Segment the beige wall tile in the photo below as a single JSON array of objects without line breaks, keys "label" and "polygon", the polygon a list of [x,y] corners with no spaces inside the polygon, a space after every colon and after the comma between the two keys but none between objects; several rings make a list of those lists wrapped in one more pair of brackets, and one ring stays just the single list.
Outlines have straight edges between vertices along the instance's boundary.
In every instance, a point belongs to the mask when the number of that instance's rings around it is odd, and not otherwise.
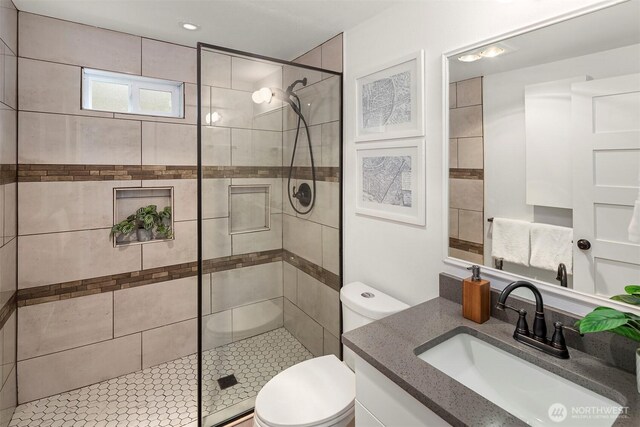
[{"label": "beige wall tile", "polygon": [[113,294],[110,292],[77,298],[22,307],[19,308],[18,337],[18,361],[107,340],[113,338]]},{"label": "beige wall tile", "polygon": [[21,13],[19,22],[20,56],[30,58],[120,72],[136,74],[140,74],[140,57],[141,41],[140,37],[90,26],[28,13]]},{"label": "beige wall tile", "polygon": [[232,244],[233,254],[239,254],[277,249],[282,248],[282,218],[283,214],[271,214],[271,228],[266,231],[251,232],[240,234],[236,234],[232,236]]},{"label": "beige wall tile", "polygon": [[469,107],[458,108],[450,110],[450,137],[455,138],[474,137],[483,136],[482,106],[471,106]]},{"label": "beige wall tile", "polygon": [[234,269],[225,271],[212,273],[211,301],[212,312],[218,312],[245,305],[276,298],[283,296],[283,272],[282,261]]},{"label": "beige wall tile", "polygon": [[457,89],[457,108],[468,106],[482,104],[482,77],[479,77],[462,81],[456,83]]},{"label": "beige wall tile", "polygon": [[18,132],[20,141],[18,158],[20,163],[25,164],[33,163],[44,164],[140,164],[141,131],[139,122],[133,121],[51,114],[20,112]]},{"label": "beige wall tile", "polygon": [[201,66],[202,70],[201,75],[203,84],[217,87],[230,88],[231,84],[231,56],[209,51],[204,48],[201,52]]},{"label": "beige wall tile", "polygon": [[253,104],[253,111],[252,128],[256,130],[266,130],[270,131],[281,132],[283,128],[283,109],[278,109],[263,113],[259,113],[258,110],[259,104]]},{"label": "beige wall tile", "polygon": [[231,255],[231,237],[229,234],[228,218],[205,219],[203,222],[203,236],[204,240],[203,245],[203,255],[204,259],[209,259],[222,257]]},{"label": "beige wall tile", "polygon": [[18,53],[17,39],[18,35],[18,12],[12,1],[3,1],[0,5],[0,39],[12,50],[14,54]]},{"label": "beige wall tile", "polygon": [[16,237],[17,233],[17,183],[13,183],[4,185],[4,211],[3,215],[4,229],[4,237],[3,242],[5,243]]},{"label": "beige wall tile", "polygon": [[284,327],[295,337],[316,357],[323,355],[323,329],[321,325],[315,322],[312,318],[307,315],[295,305],[285,298],[284,301]]},{"label": "beige wall tile", "polygon": [[322,229],[322,248],[323,254],[322,258],[323,260],[322,267],[336,274],[340,275],[340,235],[339,230],[331,227],[323,226]]},{"label": "beige wall tile", "polygon": [[211,274],[207,273],[202,276],[202,291],[201,295],[202,305],[202,314],[204,315],[211,314]]},{"label": "beige wall tile", "polygon": [[228,204],[228,188],[231,183],[231,179],[219,179],[203,179],[203,191],[202,195],[203,211],[203,219],[214,218],[228,217],[229,213]]},{"label": "beige wall tile", "polygon": [[282,66],[255,60],[236,57],[231,57],[231,67],[232,73],[231,80],[233,89],[253,92],[263,87],[282,87]]},{"label": "beige wall tile", "polygon": [[190,277],[121,290],[114,291],[114,333],[116,337],[159,327],[193,318],[197,315],[197,277]]},{"label": "beige wall tile", "polygon": [[156,122],[142,122],[142,165],[197,165],[197,126]]},{"label": "beige wall tile", "polygon": [[109,237],[109,228],[102,229],[24,236],[20,236],[18,240],[19,274],[19,289],[49,284],[83,279],[112,274],[122,273],[141,269],[140,257],[141,245],[114,248]]},{"label": "beige wall tile", "polygon": [[232,310],[216,313],[202,317],[202,329],[203,333],[202,340],[202,345],[204,350],[209,350],[232,342]]},{"label": "beige wall tile", "polygon": [[15,408],[17,405],[17,382],[15,365],[12,365],[12,368],[0,392],[0,422],[3,427],[5,427],[9,425],[12,419]]},{"label": "beige wall tile", "polygon": [[[307,220],[315,222],[335,228],[339,228],[339,214],[340,192],[340,183],[321,181],[316,181],[316,200],[313,208],[310,213],[303,215],[297,214],[298,216]],[[305,181],[313,188],[311,181],[298,180],[298,185]],[[306,209],[300,206],[300,209]]]},{"label": "beige wall tile", "polygon": [[17,115],[16,111],[0,103],[0,136],[2,139],[2,143],[0,147],[0,163],[5,164],[13,164],[17,163]]},{"label": "beige wall tile", "polygon": [[327,329],[324,329],[323,350],[324,355],[334,354],[340,360],[341,347],[340,340],[334,336],[330,333],[329,333]]},{"label": "beige wall tile", "polygon": [[343,34],[338,34],[338,35],[329,40],[321,45],[321,64],[322,68],[333,71],[342,72],[343,42]]},{"label": "beige wall tile", "polygon": [[459,210],[457,209],[449,209],[449,237],[456,238],[458,238],[459,232]]},{"label": "beige wall tile", "polygon": [[146,76],[191,83],[197,83],[196,75],[197,73],[197,53],[196,49],[165,42],[143,38],[142,41],[142,75]]},{"label": "beige wall tile", "polygon": [[321,46],[318,46],[293,60],[293,62],[305,65],[321,68],[322,66],[322,53]]},{"label": "beige wall tile", "polygon": [[247,305],[233,309],[232,313],[233,319],[233,341],[235,341],[253,336],[276,329],[283,326],[283,298],[278,298],[253,304]]},{"label": "beige wall tile", "polygon": [[0,292],[8,292],[10,294],[17,290],[17,245],[18,239],[14,238],[0,248]]},{"label": "beige wall tile", "polygon": [[484,165],[483,138],[460,138],[458,141],[458,168],[483,169]]},{"label": "beige wall tile", "polygon": [[[185,221],[197,219],[197,179],[175,179],[171,180],[142,180],[142,187],[174,187],[174,202],[173,217],[174,221]],[[157,207],[162,210],[162,205]]]},{"label": "beige wall tile", "polygon": [[142,264],[144,269],[154,268],[169,265],[191,262],[197,260],[197,226],[196,221],[183,221],[174,223],[174,239],[169,241],[156,242],[140,245],[142,248]]},{"label": "beige wall tile", "polygon": [[322,160],[321,165],[323,166],[340,167],[340,161],[341,147],[340,138],[340,122],[330,122],[332,123],[323,124],[321,133],[322,147]]},{"label": "beige wall tile", "polygon": [[19,76],[18,83],[18,102],[20,110],[43,112],[52,112],[66,114],[77,114],[93,116],[113,117],[113,113],[99,112],[81,109],[81,68],[77,66],[66,65],[23,58],[19,58],[18,63]]},{"label": "beige wall tile", "polygon": [[196,318],[142,332],[142,369],[162,363],[180,358],[197,352],[197,320]]},{"label": "beige wall tile", "polygon": [[283,262],[283,278],[284,296],[290,301],[295,304],[297,304],[297,268],[287,262]]},{"label": "beige wall tile", "polygon": [[456,99],[457,95],[456,90],[456,83],[450,83],[449,86],[449,108],[456,108]]},{"label": "beige wall tile", "polygon": [[483,255],[479,254],[476,254],[460,250],[453,248],[449,248],[449,256],[455,258],[471,262],[475,264],[483,265]]},{"label": "beige wall tile", "polygon": [[2,348],[0,352],[1,362],[1,375],[2,383],[4,384],[11,373],[14,370],[16,361],[17,335],[16,323],[17,319],[16,311],[14,311],[8,319],[0,332],[2,343]]},{"label": "beige wall tile", "polygon": [[340,302],[338,292],[298,269],[298,292],[297,297],[298,301],[298,305],[304,312],[330,331],[334,335],[340,335]]},{"label": "beige wall tile", "polygon": [[479,211],[472,211],[461,209],[459,212],[459,238],[462,240],[478,243],[483,243],[484,226],[483,221],[483,212]]},{"label": "beige wall tile", "polygon": [[[294,162],[294,166],[311,166],[309,147],[308,140],[304,125],[301,125],[296,150]],[[324,166],[323,162],[322,131],[321,125],[309,126],[309,132],[311,136],[311,144],[313,152],[315,167]],[[291,165],[291,159],[295,141],[296,129],[283,132],[282,151],[282,165],[287,167]]]},{"label": "beige wall tile", "polygon": [[[337,121],[340,119],[340,76],[333,76],[320,82],[310,85],[309,84],[303,89],[297,91],[302,103],[302,112],[306,119],[309,125],[313,125]],[[285,123],[285,129],[294,129],[297,123],[297,117],[290,107],[288,108]]]},{"label": "beige wall tile", "polygon": [[127,374],[141,369],[141,334],[136,334],[116,339],[18,362],[18,399],[20,403],[24,403]]},{"label": "beige wall tile", "polygon": [[[11,240],[9,237],[4,235],[4,231],[5,215],[8,214],[13,215],[15,212],[7,212],[7,207],[4,202],[6,189],[7,185],[0,185],[0,226],[2,227],[0,230],[0,245],[4,244],[5,238],[7,241]],[[15,203],[13,207],[15,210]],[[16,184],[11,184],[14,185]]]},{"label": "beige wall tile", "polygon": [[449,189],[450,193],[450,207],[454,208],[479,211],[483,211],[483,180],[459,179],[450,179],[450,185]]},{"label": "beige wall tile", "polygon": [[232,129],[231,139],[232,147],[232,166],[282,166],[282,154],[283,138],[281,132],[243,129]]},{"label": "beige wall tile", "polygon": [[15,110],[17,107],[17,64],[18,60],[14,53],[3,43],[0,43],[2,50],[3,57],[2,60],[2,102]]},{"label": "beige wall tile", "polygon": [[[318,82],[322,80],[323,76],[322,72],[307,69],[295,66],[283,65],[283,86],[287,86],[291,84],[295,81],[307,78],[307,86],[311,85]],[[299,85],[296,91],[300,89]]]},{"label": "beige wall tile", "polygon": [[253,118],[253,102],[251,98],[252,93],[243,91],[213,87],[211,90],[211,110],[220,114],[221,118],[217,123],[218,126],[251,129]]},{"label": "beige wall tile", "polygon": [[322,246],[320,242],[322,241],[322,225],[291,216],[285,214],[283,217],[283,247],[288,250],[296,254],[317,265],[322,265]]},{"label": "beige wall tile", "polygon": [[19,214],[20,235],[112,227],[113,223],[113,189],[117,187],[135,187],[141,185],[141,181],[83,181],[81,182],[21,182],[18,200]]},{"label": "beige wall tile", "polygon": [[202,127],[202,164],[206,166],[231,166],[231,129],[227,128],[211,127],[206,127]]},{"label": "beige wall tile", "polygon": [[458,168],[458,140],[456,139],[450,139],[449,142],[449,168]]},{"label": "beige wall tile", "polygon": [[282,195],[282,178],[234,178],[231,180],[233,185],[270,185],[270,202],[271,214],[281,213],[283,200]]}]

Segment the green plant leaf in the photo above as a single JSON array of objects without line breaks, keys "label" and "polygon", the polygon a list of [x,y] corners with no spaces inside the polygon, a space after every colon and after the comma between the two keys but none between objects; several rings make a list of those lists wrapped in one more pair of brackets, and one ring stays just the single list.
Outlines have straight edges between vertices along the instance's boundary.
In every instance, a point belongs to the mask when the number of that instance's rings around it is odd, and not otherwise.
[{"label": "green plant leaf", "polygon": [[640,343],[640,330],[627,326],[629,325],[624,325],[610,330],[610,332],[614,333],[633,340]]},{"label": "green plant leaf", "polygon": [[606,307],[599,307],[585,316],[579,322],[579,329],[581,333],[588,333],[612,330],[626,324],[629,320],[625,314],[614,309]]},{"label": "green plant leaf", "polygon": [[625,291],[627,294],[634,295],[640,295],[640,285],[627,285],[629,286],[625,286]]},{"label": "green plant leaf", "polygon": [[640,294],[623,294],[619,295],[615,295],[609,298],[612,300],[618,301],[633,305],[640,305]]}]

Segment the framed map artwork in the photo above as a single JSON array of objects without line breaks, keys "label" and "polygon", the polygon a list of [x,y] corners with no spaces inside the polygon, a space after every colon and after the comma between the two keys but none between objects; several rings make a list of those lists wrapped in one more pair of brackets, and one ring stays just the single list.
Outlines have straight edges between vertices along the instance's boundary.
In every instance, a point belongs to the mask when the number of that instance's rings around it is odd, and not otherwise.
[{"label": "framed map artwork", "polygon": [[424,99],[423,95],[424,79],[424,67],[423,50],[412,55],[400,59],[391,64],[356,78],[356,116],[357,114],[355,137],[355,142],[374,140],[421,136],[424,135]]},{"label": "framed map artwork", "polygon": [[417,225],[425,225],[425,176],[424,139],[414,139],[392,140],[372,143],[364,143],[356,145],[357,168],[357,178],[356,213]]}]

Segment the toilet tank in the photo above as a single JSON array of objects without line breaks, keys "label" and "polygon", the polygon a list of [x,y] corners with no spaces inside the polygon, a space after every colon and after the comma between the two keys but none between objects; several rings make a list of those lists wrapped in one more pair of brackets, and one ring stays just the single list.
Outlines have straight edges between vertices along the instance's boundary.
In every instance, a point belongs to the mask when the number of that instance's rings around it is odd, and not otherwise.
[{"label": "toilet tank", "polygon": [[[409,307],[410,306],[392,297],[361,282],[353,282],[342,287],[340,295],[343,311],[343,332],[349,331],[387,316],[396,313]],[[344,360],[351,369],[354,370],[353,352],[347,348],[343,346],[343,352]]]}]

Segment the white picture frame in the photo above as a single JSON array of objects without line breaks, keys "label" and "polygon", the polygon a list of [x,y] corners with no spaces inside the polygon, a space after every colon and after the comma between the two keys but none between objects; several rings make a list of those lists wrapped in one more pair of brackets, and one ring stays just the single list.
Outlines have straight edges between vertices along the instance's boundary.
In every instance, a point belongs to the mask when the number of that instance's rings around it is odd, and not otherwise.
[{"label": "white picture frame", "polygon": [[356,96],[356,126],[354,138],[356,142],[424,136],[424,54],[421,50],[413,54],[398,59],[392,62],[360,75],[355,78]]},{"label": "white picture frame", "polygon": [[426,198],[425,187],[425,172],[424,137],[357,144],[356,149],[356,214],[379,218],[421,226],[426,224],[425,213]]}]

